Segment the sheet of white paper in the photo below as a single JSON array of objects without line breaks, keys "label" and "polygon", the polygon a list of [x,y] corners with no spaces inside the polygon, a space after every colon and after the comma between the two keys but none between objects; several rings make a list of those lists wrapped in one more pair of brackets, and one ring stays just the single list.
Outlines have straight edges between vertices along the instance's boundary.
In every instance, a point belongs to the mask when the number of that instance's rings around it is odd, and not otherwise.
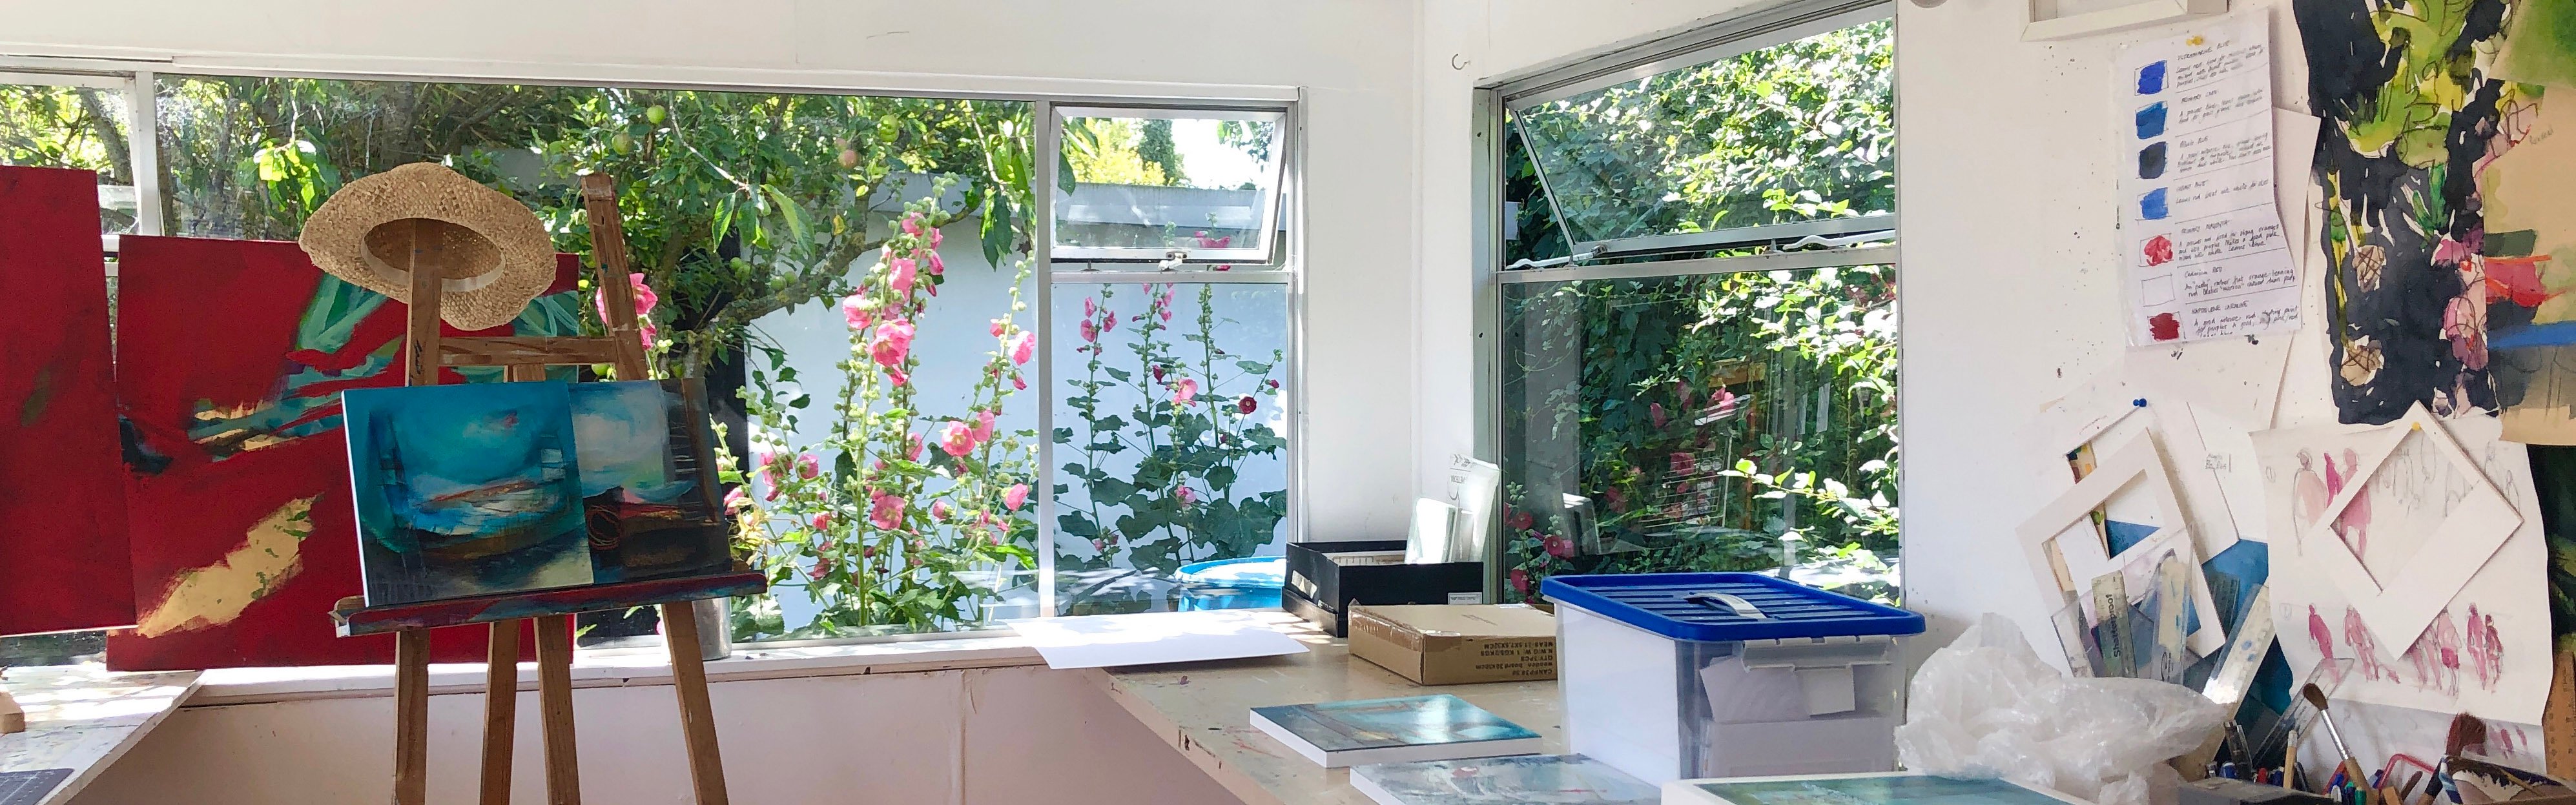
[{"label": "sheet of white paper", "polygon": [[2115,62],[2111,127],[2118,150],[2119,259],[2126,270],[2127,328],[2132,345],[2171,343],[2295,329],[2300,322],[2298,274],[2274,194],[2270,19],[2254,12],[2183,36],[2126,46]]},{"label": "sheet of white paper", "polygon": [[[2198,415],[2195,419],[2203,451],[2199,466],[2214,478],[2236,538],[2260,542],[2267,541],[2263,488],[2249,430],[2222,416]],[[2187,491],[2186,507],[2197,509],[2205,503]],[[2195,414],[2203,413],[2195,406]]]},{"label": "sheet of white paper", "polygon": [[1056,669],[1128,666],[1286,655],[1308,651],[1304,644],[1279,630],[1280,624],[1301,622],[1276,610],[1215,610],[1203,611],[1024,619],[1005,621]]},{"label": "sheet of white paper", "polygon": [[[2281,646],[2293,668],[2308,669],[2325,657],[2354,660],[2348,679],[2343,679],[2337,698],[2529,724],[2538,722],[2553,670],[2546,579],[2547,552],[2524,446],[2501,441],[2499,420],[2474,415],[2441,423],[2493,486],[2521,515],[2521,525],[2413,641],[2404,644],[2375,636],[2351,598],[2321,564],[2301,554],[2295,535],[2326,516],[2327,508],[2348,480],[2346,470],[2374,437],[2385,437],[2379,427],[2330,425],[2252,433],[2266,491],[2267,531],[2272,534],[2269,590]],[[2402,585],[2412,581],[2402,569],[2389,581]]]},{"label": "sheet of white paper", "polygon": [[2169,395],[2197,405],[2247,430],[2272,428],[2292,345],[2293,333],[2274,333],[2243,339],[2216,340],[2176,345],[2157,345],[2130,350],[2122,359],[2129,382],[2152,395]]},{"label": "sheet of white paper", "polygon": [[[2149,430],[2156,434],[2194,536],[2203,556],[2215,556],[2242,536],[2236,512],[2238,493],[2227,486],[2227,472],[2233,461],[2231,442],[2209,442],[2207,435],[2232,433],[2241,442],[2243,430],[2226,417],[2208,414],[2179,395],[2127,381],[2128,360],[2151,360],[2133,355],[2081,385],[2041,411],[2031,428],[2039,489],[2045,494],[2060,494],[2073,485],[2065,454],[2089,443],[2097,456],[2108,455]],[[2106,506],[2106,515],[2123,522],[2161,526],[2152,506],[2141,506],[2139,490],[2129,489],[2113,497]],[[2243,493],[2248,517],[2259,516],[2259,487]],[[2245,474],[2251,475],[2250,443],[2243,447]]]},{"label": "sheet of white paper", "polygon": [[2292,245],[2291,259],[2304,277],[2306,271],[2305,256],[2308,250],[2297,247],[2307,240],[2306,189],[2311,186],[2312,163],[2320,127],[2320,118],[2302,112],[2275,109],[2271,115],[2275,139],[2274,178],[2275,199],[2286,235]]}]

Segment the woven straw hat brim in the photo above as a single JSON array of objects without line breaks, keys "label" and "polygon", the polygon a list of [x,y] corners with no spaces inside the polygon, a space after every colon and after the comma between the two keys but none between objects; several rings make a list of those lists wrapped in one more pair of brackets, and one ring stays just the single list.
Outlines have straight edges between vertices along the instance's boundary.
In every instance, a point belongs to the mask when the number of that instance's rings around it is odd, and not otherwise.
[{"label": "woven straw hat brim", "polygon": [[475,330],[507,325],[554,282],[558,260],[551,239],[533,212],[513,198],[435,163],[411,163],[353,181],[332,195],[306,222],[298,243],[320,268],[348,282],[409,304],[409,275],[401,265],[388,265],[370,255],[366,236],[383,224],[410,219],[429,219],[459,226],[497,247],[498,266],[463,266],[464,277],[447,277],[440,301],[440,318],[459,328]]}]

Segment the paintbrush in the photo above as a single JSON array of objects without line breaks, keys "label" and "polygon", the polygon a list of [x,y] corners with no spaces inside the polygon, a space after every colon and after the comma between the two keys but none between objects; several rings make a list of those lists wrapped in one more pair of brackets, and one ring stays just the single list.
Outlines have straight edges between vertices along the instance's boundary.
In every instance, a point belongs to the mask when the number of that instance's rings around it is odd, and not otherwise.
[{"label": "paintbrush", "polygon": [[2302,686],[2301,696],[2318,711],[2319,718],[2325,725],[2331,740],[2342,757],[2341,767],[2347,779],[2362,785],[2367,785],[2368,777],[2353,758],[2328,709],[2328,700],[2322,689],[2312,682]]},{"label": "paintbrush", "polygon": [[2487,725],[2478,718],[2463,713],[2455,716],[2450,725],[2446,740],[2446,756],[2460,756],[2473,750],[2480,755],[2485,753],[2484,747],[2487,741]]}]

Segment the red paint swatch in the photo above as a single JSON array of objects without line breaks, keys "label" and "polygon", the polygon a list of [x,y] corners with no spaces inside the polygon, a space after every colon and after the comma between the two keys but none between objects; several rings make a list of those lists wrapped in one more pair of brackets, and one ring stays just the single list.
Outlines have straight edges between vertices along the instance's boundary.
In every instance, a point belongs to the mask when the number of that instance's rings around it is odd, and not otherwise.
[{"label": "red paint swatch", "polygon": [[2179,326],[2178,319],[2171,313],[2159,313],[2149,319],[2150,334],[2154,341],[2167,341],[2179,339]]}]

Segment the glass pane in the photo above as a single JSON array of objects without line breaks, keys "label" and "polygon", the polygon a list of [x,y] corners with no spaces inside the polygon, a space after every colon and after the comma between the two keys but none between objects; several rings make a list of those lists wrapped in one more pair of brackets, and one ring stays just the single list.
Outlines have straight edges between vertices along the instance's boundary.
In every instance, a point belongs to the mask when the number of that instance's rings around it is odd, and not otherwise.
[{"label": "glass pane", "polygon": [[1278,589],[1218,583],[1200,563],[1281,554],[1288,539],[1286,368],[1287,287],[1273,284],[1094,284],[1059,281],[1053,286],[1054,460],[1056,590],[1060,615],[1278,605]]},{"label": "glass pane", "polygon": [[[346,182],[413,161],[441,161],[530,205],[566,252],[588,252],[590,235],[576,185],[583,170],[618,176],[629,251],[650,292],[651,361],[659,374],[705,376],[734,461],[767,457],[766,482],[729,472],[752,489],[740,499],[743,549],[773,578],[774,594],[730,602],[737,641],[970,628],[1004,610],[1011,585],[1033,600],[1034,513],[1003,506],[1010,487],[1034,479],[1034,397],[1012,384],[1014,371],[983,374],[1031,325],[1016,297],[1027,285],[1035,197],[1020,175],[1032,157],[1031,107],[1024,103],[886,97],[490,84],[164,76],[159,84],[164,187],[176,234],[291,239],[314,208]],[[997,410],[996,422],[969,461],[933,449],[916,457],[875,437],[932,436],[950,422],[980,425],[976,407]],[[658,643],[653,612],[586,614],[583,645]],[[872,518],[870,490],[901,497],[901,515]],[[879,307],[857,328],[840,304],[853,295]],[[891,367],[873,360],[878,341],[902,341]]]},{"label": "glass pane", "polygon": [[0,164],[84,169],[99,172],[102,233],[130,233],[138,211],[130,156],[128,110],[124,94],[117,90],[77,87],[18,85],[0,85]]},{"label": "glass pane", "polygon": [[1170,249],[1227,249],[1266,257],[1276,222],[1281,115],[1274,113],[1210,113],[1232,119],[1143,117],[1066,117],[1063,123],[1058,185],[1054,202],[1054,242],[1058,247],[1139,248],[1153,258]]},{"label": "glass pane", "polygon": [[1896,337],[1893,269],[1875,266],[1676,277],[1504,285],[1502,421],[1503,539],[1509,598],[1528,598],[1547,575],[1773,569],[1782,563],[1782,535],[1801,536],[1798,579],[1875,596],[1893,596],[1897,503]]},{"label": "glass pane", "polygon": [[1578,243],[1888,212],[1893,204],[1892,25],[1883,19],[1515,111],[1513,117],[1568,233]]}]

